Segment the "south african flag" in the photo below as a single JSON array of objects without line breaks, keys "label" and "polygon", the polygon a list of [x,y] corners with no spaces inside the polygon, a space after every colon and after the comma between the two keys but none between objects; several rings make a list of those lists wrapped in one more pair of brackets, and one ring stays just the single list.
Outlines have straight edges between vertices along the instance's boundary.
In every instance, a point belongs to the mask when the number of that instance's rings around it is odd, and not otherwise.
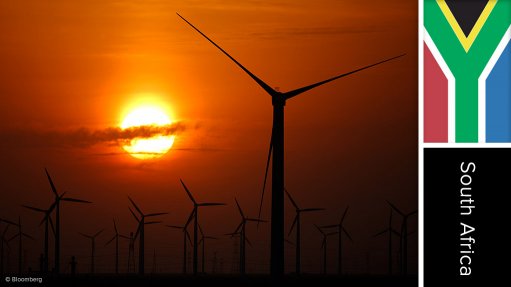
[{"label": "south african flag", "polygon": [[424,136],[424,142],[460,143],[511,142],[511,0],[424,0]]}]

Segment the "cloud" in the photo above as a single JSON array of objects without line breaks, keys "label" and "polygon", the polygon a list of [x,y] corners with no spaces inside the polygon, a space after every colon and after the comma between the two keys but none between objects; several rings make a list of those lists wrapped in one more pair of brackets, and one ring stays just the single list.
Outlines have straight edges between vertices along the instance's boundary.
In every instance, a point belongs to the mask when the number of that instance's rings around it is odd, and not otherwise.
[{"label": "cloud", "polygon": [[186,131],[186,125],[180,122],[162,126],[147,125],[122,129],[118,127],[109,127],[102,129],[92,129],[83,127],[70,130],[51,130],[29,129],[15,129],[0,131],[0,146],[21,147],[63,147],[86,148],[99,144],[120,145],[126,143],[135,138],[148,138],[159,135],[164,136],[174,135]]}]

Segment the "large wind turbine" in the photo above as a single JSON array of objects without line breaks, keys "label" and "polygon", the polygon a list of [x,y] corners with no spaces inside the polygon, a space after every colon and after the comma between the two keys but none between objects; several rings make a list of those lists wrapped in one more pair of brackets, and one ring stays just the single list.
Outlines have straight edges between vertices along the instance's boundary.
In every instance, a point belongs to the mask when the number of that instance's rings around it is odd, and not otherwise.
[{"label": "large wind turbine", "polygon": [[287,190],[285,190],[286,193],[288,197],[295,209],[296,214],[288,235],[289,236],[293,230],[296,225],[296,247],[295,245],[296,251],[296,274],[300,274],[301,272],[301,213],[303,212],[307,212],[320,211],[325,209],[323,208],[310,208],[300,209]]},{"label": "large wind turbine", "polygon": [[389,219],[387,228],[375,234],[373,237],[377,237],[384,234],[388,232],[388,272],[389,276],[392,275],[392,247],[392,236],[393,234],[398,236],[398,237],[402,236],[400,234],[392,228],[392,209],[391,207],[390,212]]},{"label": "large wind turbine", "polygon": [[44,215],[44,217],[40,224],[45,223],[45,229],[44,234],[45,232],[44,245],[43,271],[45,273],[47,273],[49,269],[49,226],[51,226],[51,231],[52,229],[53,236],[55,236],[55,229],[50,215],[51,211],[51,206],[50,208],[46,210],[30,206],[25,205],[21,205],[24,207],[31,210],[45,214]]},{"label": "large wind turbine", "polygon": [[[273,150],[272,171],[272,196],[271,219],[271,268],[271,275],[279,276],[284,273],[284,108],[286,101],[305,92],[335,80],[369,68],[400,57],[405,55],[396,56],[373,64],[362,67],[310,85],[286,92],[281,92],[272,88],[242,65],[218,45],[182,16],[178,14],[177,15],[216,47],[246,73],[261,87],[271,96],[273,108],[273,120],[272,133],[266,166],[265,183],[270,159]],[[263,184],[263,198],[264,194],[265,184]]]},{"label": "large wind turbine", "polygon": [[114,236],[107,242],[105,243],[105,247],[106,246],[115,240],[115,273],[118,274],[119,272],[119,238],[122,238],[130,240],[130,238],[124,235],[118,233],[118,230],[116,224],[115,219],[113,219],[114,230],[115,232]]},{"label": "large wind turbine", "polygon": [[402,275],[406,276],[407,274],[407,260],[408,238],[408,221],[409,217],[417,213],[417,210],[411,212],[407,214],[404,213],[400,210],[394,205],[391,202],[387,201],[387,202],[391,207],[393,209],[399,214],[401,215],[403,219],[401,227],[400,238],[400,247],[401,251],[400,254],[401,258],[400,263],[401,261],[401,267],[400,265]]},{"label": "large wind turbine", "polygon": [[99,231],[93,235],[89,235],[79,232],[79,234],[91,240],[91,262],[90,269],[91,274],[94,274],[95,270],[95,241],[96,237],[100,235],[103,231],[104,230],[101,230]]},{"label": "large wind turbine", "polygon": [[239,231],[240,237],[240,272],[243,276],[244,275],[246,270],[246,247],[245,242],[248,240],[246,236],[246,223],[249,222],[266,222],[268,221],[252,218],[246,217],[236,198],[235,197],[235,201],[238,208],[238,210],[242,219],[240,224],[238,226],[233,234],[238,233]]},{"label": "large wind turbine", "polygon": [[151,217],[168,214],[169,213],[158,213],[144,214],[141,210],[129,196],[128,198],[129,200],[135,208],[141,217],[139,219],[130,207],[129,209],[131,213],[138,223],[138,227],[134,239],[140,236],[139,241],[139,275],[143,275],[145,270],[144,261],[145,253],[145,249],[144,243],[145,245],[144,226],[147,224],[154,224],[161,223],[161,221],[154,221],[146,222],[145,219],[147,217]]},{"label": "large wind turbine", "polygon": [[55,273],[58,274],[60,273],[60,202],[63,201],[73,202],[80,203],[92,203],[89,201],[79,199],[63,197],[67,193],[65,192],[59,195],[55,186],[51,178],[47,169],[45,171],[53,193],[54,193],[55,199],[54,203],[52,205],[49,210],[50,214],[55,208],[55,259],[54,257],[55,263]]},{"label": "large wind turbine", "polygon": [[180,181],[187,194],[194,205],[193,209],[194,219],[194,223],[193,246],[193,274],[196,275],[198,271],[198,209],[199,207],[208,206],[217,206],[226,205],[223,203],[200,203],[196,202],[191,193],[188,189],[184,182],[180,178]]},{"label": "large wind turbine", "polygon": [[187,231],[188,226],[192,219],[194,215],[194,210],[192,210],[191,214],[190,214],[188,219],[184,226],[170,225],[165,225],[168,227],[178,229],[182,231],[183,233],[183,264],[182,271],[183,269],[183,274],[186,274],[187,270],[187,240],[192,244],[188,230]]},{"label": "large wind turbine", "polygon": [[14,236],[7,240],[8,242],[16,238],[18,238],[18,271],[20,275],[22,272],[22,266],[23,266],[22,262],[23,256],[22,251],[23,253],[22,241],[22,237],[26,237],[33,240],[35,239],[31,236],[27,234],[22,231],[21,217],[18,217],[18,223],[15,223],[11,221],[4,219],[0,219],[0,221],[2,221],[6,223],[17,227],[18,231]]},{"label": "large wind turbine", "polygon": [[338,274],[341,275],[342,273],[342,235],[343,233],[347,236],[350,241],[353,241],[352,238],[345,228],[344,229],[343,223],[345,219],[349,206],[347,206],[343,214],[339,223],[337,224],[332,225],[322,226],[322,228],[338,228],[337,234],[338,232]]}]

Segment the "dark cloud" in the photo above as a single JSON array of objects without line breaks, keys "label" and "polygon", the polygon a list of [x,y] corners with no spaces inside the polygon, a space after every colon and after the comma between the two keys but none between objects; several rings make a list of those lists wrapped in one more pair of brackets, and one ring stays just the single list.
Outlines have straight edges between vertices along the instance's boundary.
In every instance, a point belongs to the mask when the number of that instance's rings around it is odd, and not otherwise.
[{"label": "dark cloud", "polygon": [[116,127],[109,127],[102,129],[92,129],[83,127],[70,130],[51,130],[29,129],[13,129],[0,131],[0,146],[21,147],[71,147],[86,148],[98,144],[122,144],[136,138],[148,138],[159,135],[165,136],[178,134],[186,130],[186,125],[182,123],[173,123],[173,124],[162,126],[157,126],[151,125],[134,127],[123,129]]}]

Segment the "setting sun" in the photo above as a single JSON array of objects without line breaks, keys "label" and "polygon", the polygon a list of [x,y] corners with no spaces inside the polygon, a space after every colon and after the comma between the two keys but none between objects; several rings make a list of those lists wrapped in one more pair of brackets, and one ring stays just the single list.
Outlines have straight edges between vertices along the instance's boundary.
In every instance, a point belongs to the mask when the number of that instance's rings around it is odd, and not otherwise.
[{"label": "setting sun", "polygon": [[[123,145],[124,150],[128,152],[132,156],[139,159],[151,159],[161,157],[169,151],[173,144],[175,136],[171,135],[157,135],[150,138],[137,138],[133,139],[127,144]],[[123,129],[142,126],[161,126],[170,125],[172,121],[163,110],[157,107],[138,107],[133,110],[126,116],[122,122],[121,127]]]}]

